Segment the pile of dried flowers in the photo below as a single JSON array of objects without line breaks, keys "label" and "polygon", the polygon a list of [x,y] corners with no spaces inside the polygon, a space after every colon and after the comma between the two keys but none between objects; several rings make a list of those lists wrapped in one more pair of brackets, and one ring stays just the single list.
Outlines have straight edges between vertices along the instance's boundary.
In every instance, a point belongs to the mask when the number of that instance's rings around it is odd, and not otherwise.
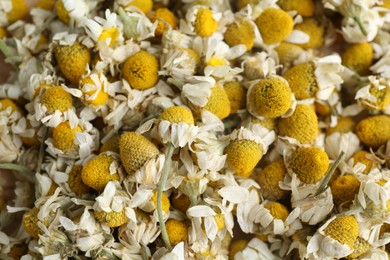
[{"label": "pile of dried flowers", "polygon": [[[0,5],[0,48],[16,71],[6,84],[0,85],[0,168],[13,170],[17,177],[13,200],[0,200],[0,259],[197,259],[388,259],[386,248],[390,238],[390,0],[187,0],[179,1],[157,0],[41,0],[30,12],[23,0],[1,0]],[[21,20],[29,11],[30,22]]]}]

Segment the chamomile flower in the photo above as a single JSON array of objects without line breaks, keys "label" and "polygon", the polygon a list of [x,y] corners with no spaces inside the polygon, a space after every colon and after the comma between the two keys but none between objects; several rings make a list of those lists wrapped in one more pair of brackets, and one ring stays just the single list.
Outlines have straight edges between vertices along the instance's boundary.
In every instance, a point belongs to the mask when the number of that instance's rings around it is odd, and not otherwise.
[{"label": "chamomile flower", "polygon": [[278,45],[275,49],[278,55],[279,61],[283,66],[289,68],[292,64],[293,66],[295,60],[297,60],[300,55],[303,51],[303,48],[295,44],[290,43],[286,42],[282,42],[282,43]]},{"label": "chamomile flower", "polygon": [[330,187],[332,192],[334,202],[337,207],[341,205],[344,206],[349,206],[353,201],[356,195],[358,194],[360,185],[360,181],[353,175],[343,175],[345,176],[340,176],[333,181]]},{"label": "chamomile flower", "polygon": [[134,7],[141,11],[145,14],[148,14],[152,9],[153,5],[153,1],[151,0],[144,0],[146,1],[140,0],[120,0],[116,1],[118,4],[126,8],[134,8]]},{"label": "chamomile flower", "polygon": [[238,110],[243,109],[246,107],[246,88],[240,82],[236,81],[227,81],[229,82],[225,82],[223,86],[228,97],[230,102],[230,114],[235,114]]},{"label": "chamomile flower", "polygon": [[165,224],[170,242],[173,245],[177,245],[178,243],[187,241],[188,237],[188,226],[182,221],[173,219],[169,219]]},{"label": "chamomile flower", "polygon": [[309,17],[313,15],[315,7],[314,1],[310,0],[301,1],[293,0],[278,0],[278,4],[283,10],[288,11],[297,11],[298,14],[304,17]]},{"label": "chamomile flower", "polygon": [[60,0],[56,2],[56,9],[57,15],[60,20],[66,24],[69,24],[71,20],[77,23],[80,23],[85,16],[87,15],[90,10],[90,9],[86,1],[82,0],[71,1],[67,0]]},{"label": "chamomile flower", "polygon": [[233,46],[241,44],[245,45],[247,51],[251,50],[254,44],[255,38],[254,25],[250,21],[243,19],[235,21],[234,22],[228,25],[226,30],[224,34],[224,40],[230,45],[228,46]]},{"label": "chamomile flower", "polygon": [[28,12],[28,8],[27,3],[23,0],[6,0],[1,3],[0,10],[1,16],[0,25],[3,26],[8,25],[6,24],[12,23],[18,20],[23,18]]},{"label": "chamomile flower", "polygon": [[222,16],[222,13],[215,12],[206,6],[196,5],[187,10],[186,14],[185,19],[180,21],[180,30],[187,34],[191,34],[196,35],[203,37],[208,37],[214,34],[217,30],[219,26],[218,23]]},{"label": "chamomile flower", "polygon": [[366,42],[362,42],[364,43],[357,43],[352,45],[348,48],[342,53],[342,60],[343,65],[361,75],[364,75],[368,73],[368,68],[372,65],[373,59],[373,50],[372,46],[368,43]]},{"label": "chamomile flower", "polygon": [[257,181],[260,186],[260,193],[265,199],[273,201],[283,200],[283,199],[288,197],[290,191],[282,190],[279,186],[279,182],[283,182],[284,178],[287,173],[287,170],[283,161],[278,161],[272,163],[267,166],[261,171],[257,174]]},{"label": "chamomile flower", "polygon": [[163,33],[165,33],[168,29],[168,25],[171,29],[175,29],[177,25],[177,23],[175,15],[169,9],[165,8],[160,8],[153,12],[149,19],[153,22],[157,21],[158,19],[158,24],[155,32],[156,36],[161,37]]},{"label": "chamomile flower", "polygon": [[386,115],[380,115],[376,116],[372,116],[362,120],[357,124],[355,131],[361,142],[368,146],[373,148],[377,148],[382,145],[386,143],[390,138],[388,129],[390,120],[390,117]]},{"label": "chamomile flower", "polygon": [[390,87],[387,81],[383,78],[373,76],[369,76],[368,79],[367,85],[359,89],[356,93],[355,97],[361,105],[369,110],[376,111],[383,111],[386,113],[388,113],[390,102]]},{"label": "chamomile flower", "polygon": [[108,81],[106,77],[105,77],[103,73],[91,73],[91,74],[81,79],[80,84],[79,84],[82,91],[84,95],[84,99],[87,104],[97,107],[101,106],[107,103],[108,97],[109,99],[108,90]]},{"label": "chamomile flower", "polygon": [[263,79],[276,75],[277,70],[279,67],[275,58],[270,55],[266,52],[257,52],[252,55],[244,55],[242,59],[242,64],[244,69],[244,73],[246,77],[250,80],[254,80]]},{"label": "chamomile flower", "polygon": [[373,170],[378,169],[379,162],[376,160],[375,156],[374,156],[368,152],[367,152],[363,150],[361,151],[359,151],[354,154],[351,159],[353,166],[358,165],[356,164],[361,164],[365,166],[365,168],[363,172],[364,174],[368,174]]},{"label": "chamomile flower", "polygon": [[298,31],[300,31],[308,35],[309,37],[309,41],[305,43],[299,44],[298,45],[305,49],[311,49],[318,48],[322,46],[324,42],[324,37],[325,29],[323,25],[317,20],[314,18],[306,18],[300,23],[295,25],[294,29]]}]

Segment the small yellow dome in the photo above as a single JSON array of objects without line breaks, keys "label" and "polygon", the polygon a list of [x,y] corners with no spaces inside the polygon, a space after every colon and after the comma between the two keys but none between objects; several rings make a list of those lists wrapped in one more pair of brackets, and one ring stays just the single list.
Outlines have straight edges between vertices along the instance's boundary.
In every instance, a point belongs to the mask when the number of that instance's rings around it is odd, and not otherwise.
[{"label": "small yellow dome", "polygon": [[72,100],[72,95],[67,92],[60,86],[54,86],[45,90],[41,97],[40,103],[46,107],[47,111],[51,114],[58,110],[61,112],[64,112],[73,107]]},{"label": "small yellow dome", "polygon": [[367,118],[360,121],[356,127],[356,133],[359,137],[360,141],[366,145],[375,149],[384,144],[390,140],[390,116],[384,115],[379,115],[373,116]]},{"label": "small yellow dome", "polygon": [[175,245],[181,242],[187,241],[188,237],[188,226],[182,221],[174,219],[169,219],[165,224],[167,232],[171,245]]},{"label": "small yellow dome", "polygon": [[186,123],[190,125],[194,125],[194,119],[191,111],[187,108],[180,106],[173,106],[164,110],[159,119],[168,121],[172,123],[179,123],[183,122]]},{"label": "small yellow dome", "polygon": [[96,211],[95,210],[94,215],[97,221],[109,227],[118,227],[128,222],[129,222],[129,218],[127,217],[124,208],[122,211],[118,212],[111,211],[111,212],[100,211]]},{"label": "small yellow dome", "polygon": [[355,217],[353,216],[347,216],[343,217],[339,217],[330,222],[328,226],[324,229],[324,233],[342,244],[346,244],[347,245],[351,248],[353,248],[355,242],[358,236],[359,232],[359,226],[357,221]]},{"label": "small yellow dome", "polygon": [[359,190],[360,184],[359,180],[354,176],[352,175],[343,175],[345,176],[340,176],[333,181],[330,187],[331,187],[331,191],[333,196],[334,203],[338,206],[342,204],[343,204],[347,206],[351,204]]}]

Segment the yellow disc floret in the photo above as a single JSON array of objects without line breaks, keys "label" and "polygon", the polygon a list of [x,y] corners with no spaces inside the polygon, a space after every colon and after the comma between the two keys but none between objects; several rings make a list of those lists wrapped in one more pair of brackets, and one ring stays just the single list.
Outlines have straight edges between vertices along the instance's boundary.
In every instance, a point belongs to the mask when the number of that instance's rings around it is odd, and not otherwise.
[{"label": "yellow disc floret", "polygon": [[229,46],[235,46],[243,43],[248,51],[252,49],[254,43],[255,37],[254,29],[252,24],[246,20],[242,19],[243,20],[236,21],[227,26],[226,30],[224,34],[224,39]]},{"label": "yellow disc floret", "polygon": [[218,26],[218,22],[213,18],[213,11],[207,8],[200,8],[197,12],[194,24],[194,29],[197,35],[204,37],[206,37],[210,36],[217,30]]},{"label": "yellow disc floret", "polygon": [[99,154],[91,160],[85,164],[82,170],[81,174],[83,183],[92,188],[99,191],[103,190],[109,181],[119,180],[119,176],[116,172],[111,175],[110,168],[111,165],[114,161],[114,157],[104,154]]},{"label": "yellow disc floret", "polygon": [[187,241],[188,237],[188,226],[182,221],[174,219],[169,219],[165,224],[167,233],[170,241],[171,245],[175,245],[181,242]]},{"label": "yellow disc floret", "polygon": [[70,189],[77,195],[82,195],[87,193],[90,191],[90,187],[86,185],[83,183],[81,174],[83,167],[78,165],[74,165],[68,175],[68,179],[67,183],[68,183]]},{"label": "yellow disc floret", "polygon": [[338,206],[342,204],[347,206],[351,204],[359,190],[360,184],[359,180],[354,176],[352,175],[343,175],[345,176],[340,176],[333,181],[330,187],[331,187],[331,191],[333,196],[334,203]]},{"label": "yellow disc floret", "polygon": [[291,168],[297,175],[297,176],[302,182],[311,184],[312,183],[316,183],[323,178],[329,166],[329,159],[327,153],[318,147],[301,147],[292,153],[291,159],[289,163]]},{"label": "yellow disc floret", "polygon": [[136,7],[142,11],[143,13],[147,14],[152,10],[153,6],[153,0],[133,0],[125,7],[128,7],[132,6]]},{"label": "yellow disc floret", "polygon": [[[170,202],[168,197],[163,191],[162,196],[162,210],[167,213],[169,212],[170,206]],[[157,209],[157,191],[153,191],[153,195],[150,200]]]},{"label": "yellow disc floret", "polygon": [[108,45],[109,47],[113,46],[116,42],[118,37],[119,37],[120,32],[119,32],[118,28],[115,27],[111,27],[111,28],[103,30],[98,39],[98,41],[105,41],[108,39],[110,39],[109,45]]},{"label": "yellow disc floret", "polygon": [[77,132],[82,132],[82,129],[78,126],[74,127],[76,128],[71,128],[69,122],[68,121],[61,123],[53,129],[53,142],[54,146],[64,152],[66,152],[72,148],[75,147],[75,136]]},{"label": "yellow disc floret", "polygon": [[342,117],[338,118],[337,124],[335,127],[331,127],[327,129],[326,134],[329,135],[333,134],[333,133],[337,132],[341,134],[344,133],[353,132],[353,131],[355,128],[355,122],[349,117]]},{"label": "yellow disc floret", "polygon": [[29,10],[27,4],[25,0],[11,0],[12,7],[11,11],[7,13],[8,22],[11,23],[23,18],[25,16],[26,16]]},{"label": "yellow disc floret", "polygon": [[58,0],[56,3],[55,8],[56,6],[56,12],[59,19],[66,24],[69,24],[70,19],[68,10],[66,9],[62,0]]},{"label": "yellow disc floret", "polygon": [[7,108],[11,108],[11,111],[14,112],[16,111],[22,115],[24,115],[24,114],[23,110],[16,105],[11,99],[5,98],[0,100],[0,111],[3,111],[7,109]]},{"label": "yellow disc floret", "polygon": [[218,85],[215,85],[211,90],[211,94],[206,105],[202,108],[209,111],[217,116],[218,118],[223,119],[229,116],[230,112],[230,102],[227,94],[224,88]]},{"label": "yellow disc floret", "polygon": [[348,260],[357,259],[362,255],[369,251],[372,247],[372,245],[366,241],[366,240],[361,237],[357,237],[357,238],[354,244],[353,249],[354,250],[353,253],[352,253],[345,258]]},{"label": "yellow disc floret", "polygon": [[155,56],[145,51],[141,51],[129,57],[124,63],[122,70],[123,78],[127,80],[132,88],[143,90],[153,87],[157,82],[159,78],[158,74],[159,66],[159,62]]},{"label": "yellow disc floret", "polygon": [[361,142],[365,143],[364,144],[373,148],[377,148],[385,143],[390,140],[390,116],[384,115],[378,115],[376,116],[372,116],[362,120],[359,122],[356,128],[356,132]]},{"label": "yellow disc floret", "polygon": [[246,178],[250,176],[253,170],[262,157],[263,151],[262,146],[254,141],[242,139],[243,140],[235,140],[231,141],[229,145],[226,148],[227,160],[228,166],[234,170],[236,175]]},{"label": "yellow disc floret", "polygon": [[365,43],[360,43],[354,44],[347,48],[343,53],[341,57],[342,57],[342,61],[343,65],[347,67],[361,75],[365,75],[369,72],[369,68],[372,64],[373,60],[373,49],[370,43],[364,42]]},{"label": "yellow disc floret", "polygon": [[230,245],[229,252],[229,260],[233,260],[235,259],[235,255],[239,252],[243,250],[247,247],[248,241],[246,240],[240,239],[242,240],[237,240],[233,241]]},{"label": "yellow disc floret", "polygon": [[122,211],[116,212],[112,211],[110,212],[100,211],[96,211],[95,210],[94,215],[97,221],[109,227],[118,227],[128,222],[129,222],[129,218],[127,217],[124,208]]},{"label": "yellow disc floret", "polygon": [[[92,105],[96,106],[100,106],[106,104],[107,101],[109,96],[108,95],[105,91],[104,93],[103,85],[102,88],[99,90],[95,90],[85,91],[84,94],[89,98],[85,98],[85,102]],[[95,85],[95,83],[91,78],[90,76],[83,78],[80,83],[80,86],[83,87],[87,84],[94,85]],[[95,99],[90,99],[90,97],[97,95],[93,98]],[[95,93],[98,92],[97,94]]]},{"label": "yellow disc floret", "polygon": [[237,110],[242,109],[246,107],[246,89],[240,82],[236,81],[229,81],[224,84],[224,86],[223,86],[228,97],[230,102],[231,112],[229,113],[233,114],[237,112]]},{"label": "yellow disc floret", "polygon": [[276,125],[276,120],[273,118],[268,118],[260,119],[253,117],[251,117],[251,123],[256,124],[258,124],[270,130],[274,130]]},{"label": "yellow disc floret", "polygon": [[39,209],[35,207],[33,207],[33,208],[26,212],[23,217],[23,224],[24,228],[30,236],[36,239],[40,238],[39,237],[39,234],[41,234],[44,232],[39,228],[38,223],[39,219],[38,218]]},{"label": "yellow disc floret", "polygon": [[180,106],[173,106],[164,110],[162,114],[160,116],[160,120],[166,120],[172,123],[179,123],[183,122],[188,124],[190,125],[194,125],[194,119],[191,111],[187,108]]},{"label": "yellow disc floret", "polygon": [[296,98],[296,99],[300,100],[304,99],[313,98],[318,90],[318,88],[315,73],[315,66],[313,62],[304,62],[306,63],[301,63],[293,67],[286,72],[283,76],[288,82],[290,87]]},{"label": "yellow disc floret", "polygon": [[301,143],[312,143],[316,138],[318,134],[318,120],[317,116],[314,111],[309,105],[298,104],[294,112],[290,117],[284,118],[280,118],[278,123],[278,127],[279,135],[291,137],[297,139]]},{"label": "yellow disc floret", "polygon": [[342,244],[346,244],[347,245],[351,248],[353,248],[355,242],[358,236],[359,232],[359,226],[357,221],[355,217],[353,216],[347,216],[343,217],[339,217],[330,222],[328,226],[324,229],[324,233]]},{"label": "yellow disc floret", "polygon": [[262,116],[268,118],[276,118],[286,113],[291,106],[292,102],[292,94],[287,82],[280,78],[274,77],[262,80],[250,88],[247,97],[247,103],[249,107],[256,116]]},{"label": "yellow disc floret", "polygon": [[299,46],[291,43],[283,42],[280,45],[275,48],[275,50],[277,53],[281,64],[287,67],[290,67],[293,62],[298,58],[303,49]]},{"label": "yellow disc floret", "polygon": [[366,167],[363,172],[364,174],[368,174],[372,169],[374,169],[378,168],[378,164],[379,163],[375,162],[367,157],[370,153],[365,151],[358,151],[352,156],[353,160],[353,164],[354,166],[358,163],[360,163],[366,166]]},{"label": "yellow disc floret", "polygon": [[49,88],[42,94],[41,98],[40,103],[46,107],[48,113],[52,114],[53,113],[57,110],[61,111],[59,112],[64,112],[73,107],[71,94],[67,92],[60,86],[54,86]]},{"label": "yellow disc floret", "polygon": [[297,11],[298,14],[304,17],[309,17],[313,15],[315,9],[315,5],[313,0],[279,0],[277,3],[283,10],[288,11]]},{"label": "yellow disc floret", "polygon": [[217,227],[218,231],[222,230],[225,226],[225,219],[224,214],[220,213],[213,216],[213,217],[217,225]]},{"label": "yellow disc floret", "polygon": [[317,48],[322,46],[324,41],[324,32],[325,30],[323,25],[313,18],[305,18],[302,23],[297,24],[294,29],[299,30],[307,34],[310,38],[308,42],[303,44],[300,44],[301,47],[306,49]]},{"label": "yellow disc floret", "polygon": [[6,38],[7,36],[7,32],[5,28],[1,27],[0,28],[0,39]]},{"label": "yellow disc floret", "polygon": [[108,151],[114,152],[119,154],[119,136],[117,135],[115,135],[112,137],[103,144],[102,145],[100,148],[99,152],[102,153]]},{"label": "yellow disc floret", "polygon": [[263,207],[267,209],[268,209],[270,213],[275,219],[279,219],[283,221],[285,221],[287,218],[289,214],[289,212],[287,208],[282,204],[277,202],[269,202]]},{"label": "yellow disc floret", "polygon": [[283,190],[279,187],[279,182],[283,182],[285,175],[286,177],[287,171],[285,165],[283,161],[278,161],[270,164],[263,169],[258,175],[257,180],[260,186],[260,192],[264,198],[270,200],[275,201],[287,198],[289,191]]},{"label": "yellow disc floret", "polygon": [[123,164],[128,174],[132,174],[139,169],[149,160],[154,158],[158,156],[159,152],[158,148],[149,140],[143,136],[134,132],[127,132],[129,133],[122,134],[119,141],[119,145],[120,157]]},{"label": "yellow disc floret", "polygon": [[172,29],[176,29],[177,23],[176,18],[173,12],[166,8],[158,8],[150,17],[151,22],[156,22],[154,21],[158,20],[158,24],[155,33],[158,37],[162,36],[164,32],[168,31],[168,28],[167,23]]},{"label": "yellow disc floret", "polygon": [[292,17],[286,12],[280,9],[272,8],[266,8],[255,21],[256,24],[261,34],[264,43],[269,45],[274,44],[280,43],[288,37],[292,31],[294,25]]},{"label": "yellow disc floret", "polygon": [[85,46],[77,42],[72,45],[61,45],[56,47],[54,51],[55,57],[59,67],[62,73],[70,82],[74,84],[78,84],[83,74],[85,74],[87,65],[88,65],[91,59],[91,55],[90,50]]},{"label": "yellow disc floret", "polygon": [[364,100],[363,105],[366,108],[370,110],[383,110],[387,108],[389,106],[390,102],[390,86],[385,85],[385,87],[381,89],[375,86],[371,86],[370,90],[369,91],[371,95],[375,97],[376,101],[375,102],[370,100]]}]

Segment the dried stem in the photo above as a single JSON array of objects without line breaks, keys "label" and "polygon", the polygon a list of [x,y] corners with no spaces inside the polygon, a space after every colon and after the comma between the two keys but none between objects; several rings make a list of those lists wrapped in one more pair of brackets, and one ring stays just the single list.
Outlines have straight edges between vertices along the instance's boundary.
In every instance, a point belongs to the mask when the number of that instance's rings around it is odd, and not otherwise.
[{"label": "dried stem", "polygon": [[2,163],[4,164],[0,164],[0,169],[11,170],[17,171],[23,174],[24,177],[26,177],[26,179],[32,183],[36,182],[35,181],[34,174],[31,170],[26,167],[25,166],[13,163]]},{"label": "dried stem", "polygon": [[331,177],[335,171],[340,162],[344,156],[344,151],[341,151],[341,152],[334,163],[327,173],[318,190],[316,194],[314,195],[316,196],[320,194],[325,191],[328,185],[328,183]]}]

